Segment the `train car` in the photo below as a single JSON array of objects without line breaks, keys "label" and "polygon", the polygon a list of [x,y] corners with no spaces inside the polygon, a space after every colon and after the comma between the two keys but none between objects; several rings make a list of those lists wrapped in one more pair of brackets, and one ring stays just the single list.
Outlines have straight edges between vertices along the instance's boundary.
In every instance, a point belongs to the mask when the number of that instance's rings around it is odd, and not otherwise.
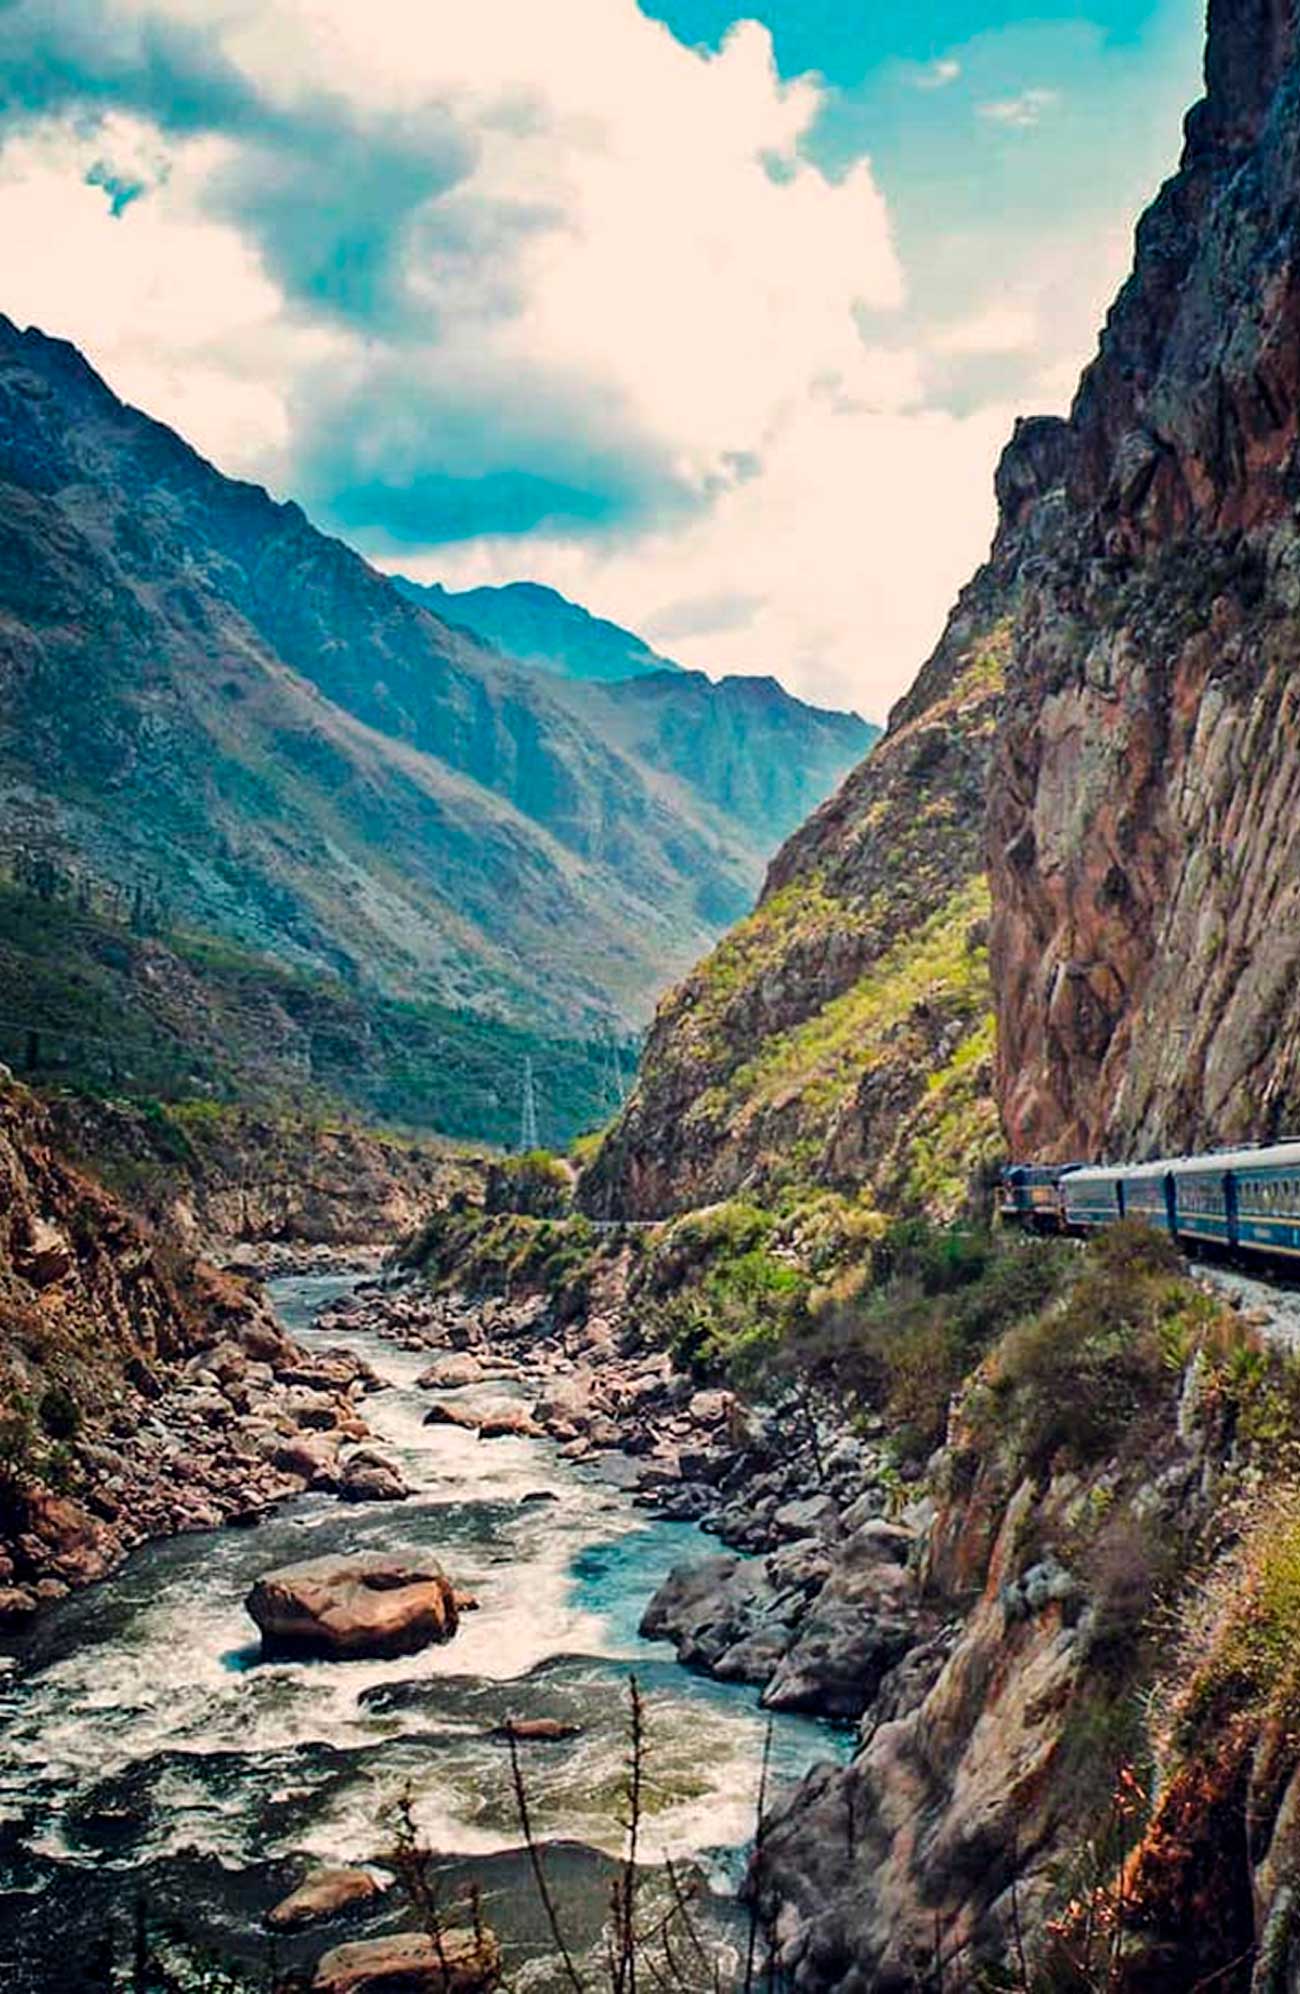
[{"label": "train car", "polygon": [[1278,1257],[1300,1262],[1300,1141],[1115,1167],[1083,1167],[1065,1172],[1059,1183],[1064,1229],[1085,1235],[1126,1217],[1140,1219],[1190,1248],[1216,1248],[1257,1258]]},{"label": "train car", "polygon": [[1264,1148],[1226,1153],[1213,1159],[1214,1167],[1227,1176],[1228,1243],[1244,1254],[1276,1256],[1300,1262],[1300,1142],[1289,1142]]},{"label": "train car", "polygon": [[1234,1226],[1236,1205],[1234,1174],[1223,1154],[1178,1160],[1168,1167],[1168,1176],[1173,1192],[1175,1231],[1178,1242],[1232,1248],[1238,1244]]},{"label": "train car", "polygon": [[1177,1233],[1177,1212],[1175,1182],[1172,1163],[1161,1160],[1144,1165],[1126,1168],[1121,1172],[1123,1195],[1123,1215],[1139,1219],[1173,1236]]},{"label": "train car", "polygon": [[1063,1223],[1060,1189],[1061,1181],[1069,1165],[1011,1165],[1003,1171],[1000,1213],[1004,1222],[1022,1224],[1041,1231],[1059,1231]]},{"label": "train car", "polygon": [[1091,1232],[1116,1222],[1126,1215],[1125,1170],[1096,1166],[1083,1166],[1065,1172],[1060,1183],[1063,1224],[1068,1231]]}]

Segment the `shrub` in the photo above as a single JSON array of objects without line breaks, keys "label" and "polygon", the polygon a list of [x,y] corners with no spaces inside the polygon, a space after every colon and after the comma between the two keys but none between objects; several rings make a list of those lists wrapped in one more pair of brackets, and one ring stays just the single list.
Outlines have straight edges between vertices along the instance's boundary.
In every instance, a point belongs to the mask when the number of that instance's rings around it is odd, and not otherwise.
[{"label": "shrub", "polygon": [[75,1439],[81,1431],[82,1418],[79,1406],[69,1390],[61,1383],[53,1383],[43,1393],[38,1406],[38,1418],[44,1433],[54,1442],[67,1442]]},{"label": "shrub", "polygon": [[1189,1347],[1186,1312],[1196,1315],[1195,1294],[1182,1276],[1180,1258],[1171,1241],[1136,1221],[1125,1221],[1090,1242],[1080,1272],[1059,1303],[1007,1331],[988,1370],[983,1423],[992,1437],[1010,1437],[1023,1466],[1038,1477],[1048,1472],[1058,1454],[1082,1467],[1116,1450],[1139,1420],[1167,1398]]},{"label": "shrub", "polygon": [[7,1489],[14,1489],[24,1481],[31,1470],[35,1454],[35,1425],[28,1405],[17,1401],[6,1408],[0,1408],[0,1496]]},{"label": "shrub", "polygon": [[572,1201],[572,1176],[565,1164],[549,1152],[538,1150],[491,1163],[488,1172],[483,1206],[489,1214],[513,1213],[538,1218],[561,1217],[570,1210]]},{"label": "shrub", "polygon": [[844,1275],[813,1298],[806,1334],[787,1354],[787,1362],[811,1375],[831,1396],[852,1408],[879,1410],[891,1422],[895,1450],[905,1458],[929,1454],[944,1438],[951,1399],[990,1344],[1014,1322],[1042,1308],[1062,1286],[1069,1250],[1012,1237],[998,1238],[967,1228],[940,1228],[920,1219],[891,1226],[873,1253],[870,1279],[862,1269]]}]

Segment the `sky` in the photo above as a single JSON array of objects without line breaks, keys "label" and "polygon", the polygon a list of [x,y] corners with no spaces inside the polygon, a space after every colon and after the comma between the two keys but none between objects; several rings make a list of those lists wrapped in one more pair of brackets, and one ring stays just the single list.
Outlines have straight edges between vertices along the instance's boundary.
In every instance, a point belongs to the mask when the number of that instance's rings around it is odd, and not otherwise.
[{"label": "sky", "polygon": [[992,472],[1016,414],[1065,410],[1130,256],[1134,219],[1177,160],[1182,115],[1200,90],[1201,0],[737,0],[0,0],[0,309],[78,343],[121,395],[175,426],[227,472],[263,481],[386,567],[457,587],[527,578],[550,583],[699,670],[772,674],[803,697],[881,718],[915,675],[993,531]]}]

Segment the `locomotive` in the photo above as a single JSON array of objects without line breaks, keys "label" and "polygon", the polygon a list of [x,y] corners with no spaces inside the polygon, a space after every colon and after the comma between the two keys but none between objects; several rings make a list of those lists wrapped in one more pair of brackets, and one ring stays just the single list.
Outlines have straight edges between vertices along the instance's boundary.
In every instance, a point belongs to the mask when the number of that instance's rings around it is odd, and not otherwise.
[{"label": "locomotive", "polygon": [[1140,1218],[1189,1247],[1215,1247],[1238,1254],[1300,1260],[1300,1141],[1119,1166],[1017,1164],[1003,1171],[1001,1206],[1003,1220],[1036,1230],[1086,1235],[1126,1217]]}]

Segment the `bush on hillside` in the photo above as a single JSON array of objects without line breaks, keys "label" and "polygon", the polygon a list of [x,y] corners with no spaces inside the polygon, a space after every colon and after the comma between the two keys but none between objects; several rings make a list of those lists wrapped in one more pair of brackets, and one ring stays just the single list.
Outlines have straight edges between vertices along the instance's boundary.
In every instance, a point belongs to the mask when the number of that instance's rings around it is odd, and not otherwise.
[{"label": "bush on hillside", "polygon": [[484,1197],[484,1208],[489,1215],[514,1214],[543,1219],[562,1217],[572,1209],[573,1175],[563,1162],[547,1151],[535,1150],[523,1154],[495,1161],[489,1166]]},{"label": "bush on hillside", "polygon": [[1132,1429],[1167,1400],[1186,1341],[1186,1311],[1196,1312],[1196,1292],[1185,1279],[1178,1251],[1169,1239],[1137,1221],[1125,1221],[1090,1241],[1077,1276],[1057,1304],[1018,1324],[1004,1336],[985,1376],[986,1391],[977,1421],[995,1438],[1010,1440],[1022,1465],[1033,1475],[1045,1475],[1059,1456],[1084,1467],[1121,1447]]},{"label": "bush on hillside", "polygon": [[784,1365],[809,1377],[823,1391],[851,1410],[880,1412],[890,1424],[896,1450],[905,1458],[926,1457],[944,1438],[951,1399],[985,1351],[1014,1322],[1041,1309],[1062,1286],[1069,1254],[1057,1246],[914,1220],[893,1225],[876,1246],[869,1270],[853,1269],[813,1297],[806,1333],[783,1354]]}]

